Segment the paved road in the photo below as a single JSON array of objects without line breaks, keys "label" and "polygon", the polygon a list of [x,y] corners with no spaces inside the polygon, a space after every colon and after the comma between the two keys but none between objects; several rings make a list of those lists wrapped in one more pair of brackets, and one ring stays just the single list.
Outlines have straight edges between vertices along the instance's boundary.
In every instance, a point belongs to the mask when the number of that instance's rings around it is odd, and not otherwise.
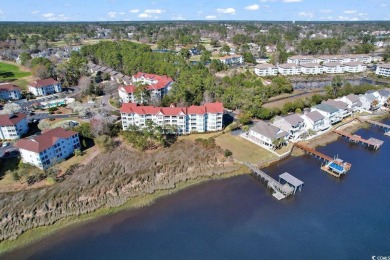
[{"label": "paved road", "polygon": [[27,117],[27,119],[28,121],[36,119],[39,120],[49,118],[67,118],[74,117],[77,115],[71,114],[58,114],[40,113],[34,113],[36,114]]},{"label": "paved road", "polygon": [[[18,149],[17,148],[13,146],[13,144],[8,145],[10,146],[4,147],[0,147],[0,157],[4,157],[2,156],[7,152],[18,151]],[[10,157],[14,157],[16,156],[12,156]],[[17,156],[16,153],[15,155]]]},{"label": "paved road", "polygon": [[103,96],[102,99],[102,105],[104,108],[105,109],[111,111],[117,111],[120,110],[116,108],[110,105],[112,104],[109,103],[109,99],[110,95],[107,94]]}]

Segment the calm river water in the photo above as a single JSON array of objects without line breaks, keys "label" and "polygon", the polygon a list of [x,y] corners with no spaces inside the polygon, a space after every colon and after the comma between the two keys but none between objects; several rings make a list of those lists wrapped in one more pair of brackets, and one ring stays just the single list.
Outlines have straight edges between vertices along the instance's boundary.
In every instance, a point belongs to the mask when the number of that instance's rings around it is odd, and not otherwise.
[{"label": "calm river water", "polygon": [[[264,170],[271,175],[276,176],[286,171],[305,182],[303,190],[294,197],[283,201],[277,201],[263,185],[249,176],[241,176],[219,181],[215,181],[200,185],[159,200],[153,206],[131,211],[124,211],[78,227],[69,228],[25,248],[12,253],[5,257],[11,259],[203,259],[369,259],[373,256],[390,256],[390,139],[378,128],[360,129],[357,134],[366,137],[374,137],[386,141],[379,151],[371,151],[359,145],[349,143],[342,139],[317,149],[331,156],[338,154],[343,159],[352,163],[352,169],[343,179],[337,179],[320,171],[320,161],[308,156],[288,159]],[[390,120],[384,121],[390,124]]]}]

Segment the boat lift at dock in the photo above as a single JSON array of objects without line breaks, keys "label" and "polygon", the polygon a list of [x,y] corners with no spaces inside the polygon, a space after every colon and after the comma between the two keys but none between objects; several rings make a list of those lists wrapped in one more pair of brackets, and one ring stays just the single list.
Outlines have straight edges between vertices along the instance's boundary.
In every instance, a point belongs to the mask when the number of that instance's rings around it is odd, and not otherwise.
[{"label": "boat lift at dock", "polygon": [[295,146],[299,148],[305,152],[306,153],[311,155],[324,161],[325,164],[323,164],[320,169],[335,177],[340,177],[340,176],[345,174],[349,171],[352,166],[350,163],[344,161],[337,157],[338,158],[333,158],[313,149],[302,143],[295,143]]},{"label": "boat lift at dock", "polygon": [[280,175],[279,176],[279,180],[283,180],[285,183],[283,184],[279,181],[277,181],[267,174],[251,164],[246,162],[242,163],[249,168],[253,173],[256,177],[262,180],[266,183],[267,187],[273,190],[273,196],[278,200],[280,200],[295,194],[298,189],[300,192],[304,183],[298,179],[286,172]]}]

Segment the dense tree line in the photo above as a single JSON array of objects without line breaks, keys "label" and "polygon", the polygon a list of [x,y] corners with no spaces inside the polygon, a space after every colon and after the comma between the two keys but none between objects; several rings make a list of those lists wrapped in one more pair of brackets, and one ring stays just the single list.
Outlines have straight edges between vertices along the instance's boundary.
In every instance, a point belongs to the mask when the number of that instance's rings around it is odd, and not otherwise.
[{"label": "dense tree line", "polygon": [[337,54],[340,50],[343,45],[343,42],[339,39],[333,38],[330,38],[326,39],[303,39],[300,43],[297,49],[302,54],[308,54],[312,55],[319,54]]}]

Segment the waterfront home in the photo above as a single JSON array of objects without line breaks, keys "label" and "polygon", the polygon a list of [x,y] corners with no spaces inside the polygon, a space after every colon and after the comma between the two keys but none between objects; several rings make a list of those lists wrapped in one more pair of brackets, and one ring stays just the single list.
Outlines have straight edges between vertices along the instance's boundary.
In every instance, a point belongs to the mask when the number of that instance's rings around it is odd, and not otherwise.
[{"label": "waterfront home", "polygon": [[161,100],[163,96],[167,94],[170,90],[172,87],[173,82],[172,78],[169,77],[164,75],[165,76],[162,76],[158,75],[139,72],[138,73],[132,76],[132,81],[134,85],[147,85],[146,88],[148,92],[149,90],[150,96],[153,99]]},{"label": "waterfront home", "polygon": [[313,57],[314,56],[298,55],[294,55],[296,56],[292,56],[287,59],[287,63],[292,63],[298,65],[304,64],[307,63],[318,63],[317,58]]},{"label": "waterfront home", "polygon": [[297,75],[301,74],[301,67],[297,65],[294,63],[290,63],[286,64],[279,64],[278,67],[278,72],[282,75]]},{"label": "waterfront home", "polygon": [[376,75],[388,77],[390,76],[390,64],[386,64],[388,63],[384,64],[378,64],[376,70]]},{"label": "waterfront home", "polygon": [[27,133],[28,129],[28,124],[25,113],[19,113],[17,114],[4,114],[0,115],[0,139],[7,140],[15,139],[19,139],[23,134]]},{"label": "waterfront home", "polygon": [[347,103],[346,103],[342,101],[332,100],[322,101],[323,104],[327,104],[336,108],[339,109],[339,113],[342,117],[343,118],[347,117],[352,115],[352,109],[349,108]]},{"label": "waterfront home", "polygon": [[376,96],[372,93],[367,93],[363,95],[358,96],[362,104],[361,108],[367,111],[379,109],[380,105],[379,101]]},{"label": "waterfront home", "polygon": [[134,103],[123,103],[120,110],[123,130],[127,130],[131,125],[135,125],[141,128],[147,127],[147,121],[149,120],[164,128],[168,127],[175,128],[175,132],[179,134],[188,134],[196,132],[201,132],[218,131],[222,130],[223,124],[223,107],[222,103],[217,102],[215,103],[207,103],[202,106],[178,107],[168,107],[141,106]]},{"label": "waterfront home", "polygon": [[345,65],[341,64],[343,63],[336,62],[332,62],[330,63],[324,63],[323,65],[323,69],[324,73],[333,74],[337,74],[344,73],[345,69]]},{"label": "waterfront home", "polygon": [[317,63],[303,63],[305,64],[300,64],[301,68],[301,70],[302,74],[311,75],[322,74],[324,69],[322,68],[324,67]]},{"label": "waterfront home", "polygon": [[352,112],[355,112],[361,109],[362,105],[362,103],[360,100],[359,96],[354,94],[349,94],[349,95],[341,97],[342,98],[336,99],[342,101],[346,103],[347,103],[349,109],[352,109]]},{"label": "waterfront home", "polygon": [[31,164],[41,169],[45,170],[51,166],[65,159],[74,153],[74,150],[80,148],[79,136],[77,132],[65,130],[62,128],[56,128],[54,129],[42,131],[42,134],[31,137],[23,138],[16,142],[15,146],[19,149],[23,162],[26,163]]},{"label": "waterfront home", "polygon": [[378,98],[381,105],[387,104],[388,99],[389,101],[390,95],[390,88],[386,88],[388,89],[382,89],[377,91],[379,96]]},{"label": "waterfront home", "polygon": [[16,100],[22,98],[21,92],[19,87],[11,83],[0,83],[0,99],[5,100]]},{"label": "waterfront home", "polygon": [[295,139],[305,132],[305,123],[303,118],[297,114],[292,114],[287,116],[283,117],[278,116],[274,118],[273,125],[279,128],[288,133],[289,133],[289,138],[291,139]]},{"label": "waterfront home", "polygon": [[326,117],[317,111],[313,111],[311,112],[305,113],[302,117],[304,120],[306,127],[307,130],[319,131],[323,131],[329,128],[330,126],[330,124]]},{"label": "waterfront home", "polygon": [[264,121],[258,121],[250,129],[247,136],[249,138],[256,143],[257,143],[268,148],[274,149],[278,147],[277,146],[286,144],[289,137],[289,134],[281,129],[271,124]]},{"label": "waterfront home", "polygon": [[331,124],[335,124],[341,121],[342,120],[342,116],[340,114],[340,110],[330,105],[326,104],[319,104],[311,108],[311,111],[317,111],[325,117],[330,123]]},{"label": "waterfront home", "polygon": [[353,73],[357,73],[366,71],[367,66],[364,64],[360,62],[356,61],[352,62],[348,62],[343,64],[345,65],[344,70],[346,72]]},{"label": "waterfront home", "polygon": [[278,70],[277,66],[270,64],[267,63],[263,64],[257,64],[255,67],[255,73],[259,76],[274,76],[278,74]]},{"label": "waterfront home", "polygon": [[39,80],[35,80],[34,82],[29,84],[28,87],[29,92],[30,92],[36,96],[40,96],[49,95],[54,93],[58,93],[62,91],[61,83],[57,81],[52,78],[48,78],[48,79]]},{"label": "waterfront home", "polygon": [[235,54],[233,55],[229,55],[218,58],[223,64],[228,65],[239,65],[244,63],[244,59],[242,55]]}]

